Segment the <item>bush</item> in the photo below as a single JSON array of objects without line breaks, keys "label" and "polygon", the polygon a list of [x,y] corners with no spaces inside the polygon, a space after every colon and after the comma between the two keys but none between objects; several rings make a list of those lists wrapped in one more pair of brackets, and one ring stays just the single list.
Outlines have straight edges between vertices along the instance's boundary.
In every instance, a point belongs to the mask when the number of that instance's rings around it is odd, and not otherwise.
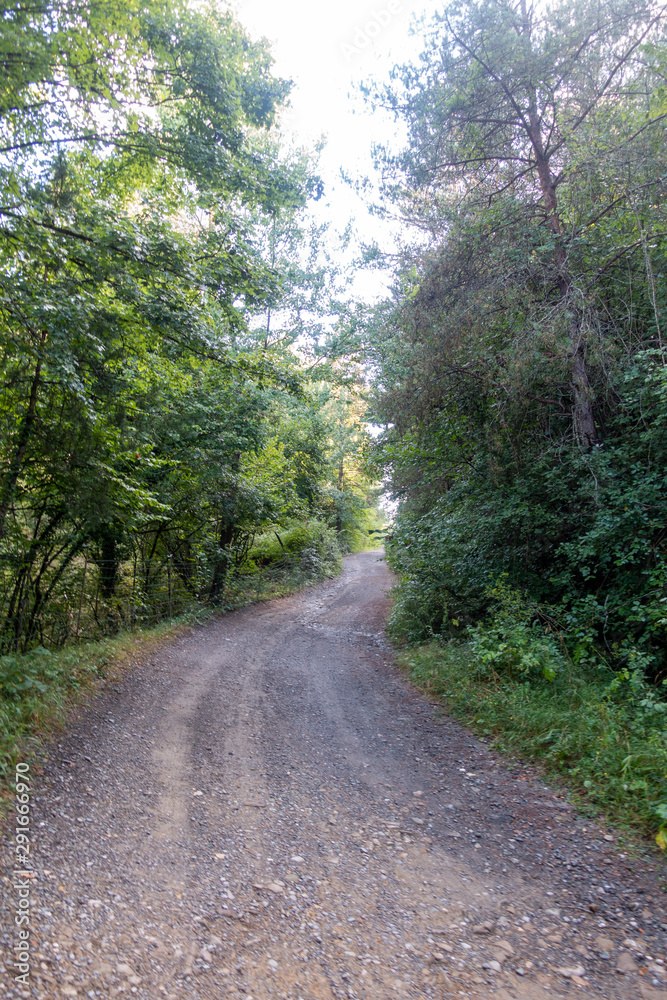
[{"label": "bush", "polygon": [[259,536],[255,541],[249,552],[248,559],[241,569],[241,573],[254,573],[272,566],[285,570],[301,568],[303,572],[318,578],[340,572],[340,553],[335,532],[319,520],[314,519],[309,521],[276,528]]},{"label": "bush", "polygon": [[487,621],[469,629],[471,651],[479,674],[480,669],[487,672],[502,674],[513,679],[529,680],[541,677],[551,682],[565,665],[563,650],[551,624],[547,624],[537,608],[529,603],[520,592],[512,590],[503,579],[488,591],[488,596],[494,601],[495,609]]},{"label": "bush", "polygon": [[52,652],[40,646],[25,654],[13,654],[0,657],[0,776],[6,777],[19,752],[26,752],[25,742],[35,742],[40,729],[45,723],[57,720],[71,695],[93,678],[99,675],[109,660],[109,652],[123,645],[122,637]]},{"label": "bush", "polygon": [[387,625],[388,635],[400,644],[413,644],[425,641],[439,635],[447,616],[447,605],[444,592],[433,589],[424,592],[420,582],[412,577],[399,581],[392,593],[393,602]]},{"label": "bush", "polygon": [[543,447],[538,455],[525,456],[518,472],[508,443],[499,438],[493,451],[482,436],[473,462],[475,475],[465,474],[442,496],[403,503],[389,548],[390,563],[400,579],[392,621],[393,634],[410,642],[455,635],[449,624],[454,618],[466,626],[479,624],[495,608],[494,581],[503,578],[546,618],[560,621],[570,656],[595,662],[601,658],[618,670],[627,667],[632,649],[641,650],[647,679],[658,682],[667,675],[667,541],[667,447],[664,429],[667,419],[667,368],[652,350],[637,354],[628,369],[618,375],[616,411],[608,420],[605,445],[587,454],[575,448]]}]

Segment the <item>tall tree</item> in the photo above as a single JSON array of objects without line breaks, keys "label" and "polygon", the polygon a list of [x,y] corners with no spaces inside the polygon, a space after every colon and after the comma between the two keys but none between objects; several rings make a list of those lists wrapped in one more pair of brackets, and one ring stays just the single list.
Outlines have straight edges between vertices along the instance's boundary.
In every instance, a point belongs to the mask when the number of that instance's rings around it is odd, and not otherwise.
[{"label": "tall tree", "polygon": [[[80,4],[62,0],[6,4],[0,19],[0,182],[0,348],[4,376],[0,390],[0,595],[11,644],[33,641],[45,603],[53,599],[84,548],[98,566],[101,597],[110,602],[117,591],[121,563],[141,535],[155,556],[168,532],[185,527],[181,506],[188,487],[211,501],[200,505],[199,530],[218,529],[235,487],[236,454],[256,448],[264,408],[241,405],[267,383],[293,392],[300,381],[294,365],[238,346],[236,339],[277,286],[277,275],[263,255],[261,232],[276,211],[292,212],[305,203],[313,180],[302,158],[283,156],[269,131],[290,84],[271,76],[271,58],[263,46],[251,42],[231,14],[170,0]],[[199,458],[207,451],[218,474],[215,486]],[[188,436],[195,453],[186,458],[174,441]],[[175,413],[199,426],[173,428]]]},{"label": "tall tree", "polygon": [[[540,276],[550,306],[557,298],[560,323],[569,354],[573,425],[576,438],[585,449],[598,443],[594,392],[587,369],[584,305],[588,280],[576,272],[582,233],[612,206],[617,195],[612,190],[606,204],[596,203],[593,213],[577,216],[567,190],[578,186],[590,165],[580,154],[582,139],[619,99],[642,110],[636,131],[646,131],[662,119],[662,111],[651,105],[653,75],[640,73],[640,47],[655,33],[665,13],[664,5],[650,0],[607,0],[594,4],[571,0],[545,7],[530,5],[524,0],[483,0],[473,3],[454,3],[436,17],[420,67],[395,72],[400,87],[384,91],[388,105],[408,124],[408,148],[402,156],[383,155],[388,174],[387,193],[408,220],[439,239],[451,222],[451,214],[481,213],[510,196],[514,212],[518,204],[525,224],[549,235],[541,235],[543,272]],[[508,226],[509,241],[517,236]],[[550,246],[551,260],[543,253]]]},{"label": "tall tree", "polygon": [[665,7],[645,0],[610,0],[594,5],[571,0],[530,7],[519,0],[450,5],[433,20],[419,65],[398,68],[385,91],[373,90],[407,127],[404,151],[378,150],[386,208],[411,226],[397,268],[393,299],[378,308],[368,334],[377,370],[375,415],[386,426],[379,447],[401,505],[392,547],[394,565],[404,578],[403,604],[414,637],[446,629],[448,620],[470,621],[485,613],[488,586],[501,575],[568,622],[574,650],[599,640],[612,660],[630,663],[632,643],[642,643],[655,677],[667,666],[657,630],[667,586],[664,493],[657,487],[666,470],[658,430],[663,419],[665,299],[660,280],[667,260],[665,71]]}]

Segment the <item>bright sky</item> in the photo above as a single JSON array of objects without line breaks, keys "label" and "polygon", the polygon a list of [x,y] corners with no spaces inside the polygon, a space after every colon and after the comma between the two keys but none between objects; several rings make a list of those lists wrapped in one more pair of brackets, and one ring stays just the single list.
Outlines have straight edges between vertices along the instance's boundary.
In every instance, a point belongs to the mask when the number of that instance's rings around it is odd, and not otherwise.
[{"label": "bright sky", "polygon": [[[340,177],[340,167],[352,174],[368,174],[371,165],[370,148],[372,142],[390,139],[397,128],[386,116],[368,114],[353,91],[355,81],[369,77],[386,78],[393,65],[411,60],[421,49],[419,41],[408,32],[413,15],[443,6],[432,0],[342,0],[327,3],[309,0],[230,0],[241,22],[254,38],[265,37],[271,44],[277,75],[293,80],[292,109],[284,120],[285,130],[294,133],[301,143],[311,144],[324,135],[328,141],[321,160],[321,173],[326,184],[323,210],[337,229],[342,230],[351,216],[355,217],[359,232],[364,240],[383,238],[377,221],[369,217],[363,204]],[[371,295],[382,290],[370,277],[363,282],[365,294]]]}]

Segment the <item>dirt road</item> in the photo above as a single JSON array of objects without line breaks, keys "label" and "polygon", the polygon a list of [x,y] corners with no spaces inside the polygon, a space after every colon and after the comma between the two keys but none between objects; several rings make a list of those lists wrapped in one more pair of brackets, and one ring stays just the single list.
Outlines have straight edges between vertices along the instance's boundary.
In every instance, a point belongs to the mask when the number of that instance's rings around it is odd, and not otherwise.
[{"label": "dirt road", "polygon": [[564,996],[667,1000],[664,912],[658,876],[645,862],[633,861],[535,776],[509,765],[431,705],[398,675],[382,635],[390,578],[378,552],[348,557],[342,577],[292,597],[235,612],[193,631],[132,672],[116,691],[103,693],[53,753],[37,784],[32,819],[36,845],[31,895],[33,933],[30,988],[14,987],[10,956],[15,940],[12,879],[5,877],[2,964],[7,996],[63,997],[212,998],[315,1000],[346,997],[375,1000],[461,996],[534,1000]]}]

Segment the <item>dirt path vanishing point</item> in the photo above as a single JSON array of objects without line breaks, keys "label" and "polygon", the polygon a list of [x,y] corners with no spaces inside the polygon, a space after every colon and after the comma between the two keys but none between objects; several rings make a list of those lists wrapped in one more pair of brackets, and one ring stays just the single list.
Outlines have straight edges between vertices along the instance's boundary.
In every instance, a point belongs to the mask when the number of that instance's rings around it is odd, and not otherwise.
[{"label": "dirt path vanishing point", "polygon": [[36,785],[33,819],[36,876],[32,888],[32,964],[30,989],[14,988],[10,956],[15,939],[12,878],[5,868],[2,969],[6,997],[233,998],[237,1000],[395,1000],[460,996],[531,1000],[569,996],[667,1000],[665,920],[658,876],[646,862],[632,861],[532,773],[515,769],[438,710],[398,675],[382,635],[390,577],[378,552],[347,557],[342,577],[295,596],[229,614],[174,642],[97,700],[52,754]]}]

